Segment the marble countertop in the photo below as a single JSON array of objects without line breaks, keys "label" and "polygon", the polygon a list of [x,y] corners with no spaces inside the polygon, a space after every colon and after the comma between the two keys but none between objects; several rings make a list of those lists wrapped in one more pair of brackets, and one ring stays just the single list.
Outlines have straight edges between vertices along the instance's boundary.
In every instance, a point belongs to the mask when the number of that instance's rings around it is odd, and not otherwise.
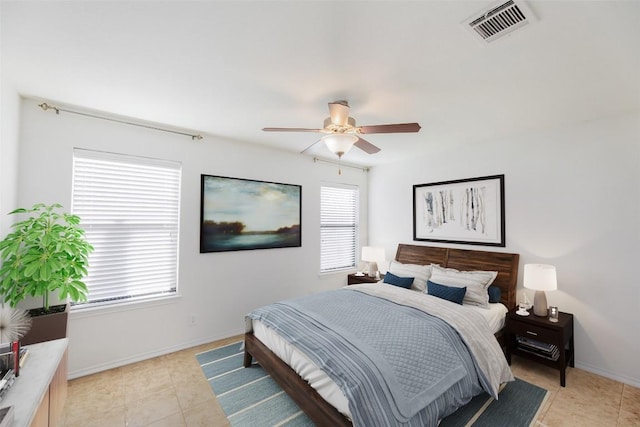
[{"label": "marble countertop", "polygon": [[28,345],[29,353],[14,383],[0,401],[0,408],[14,405],[14,418],[13,427],[29,427],[38,407],[46,393],[61,360],[68,346],[68,338]]}]

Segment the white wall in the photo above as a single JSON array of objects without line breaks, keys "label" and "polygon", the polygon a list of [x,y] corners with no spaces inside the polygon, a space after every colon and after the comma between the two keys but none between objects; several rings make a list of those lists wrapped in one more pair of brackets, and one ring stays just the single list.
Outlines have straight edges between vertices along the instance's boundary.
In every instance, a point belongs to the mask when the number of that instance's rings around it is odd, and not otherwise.
[{"label": "white wall", "polygon": [[[483,249],[520,253],[519,292],[523,292],[522,283],[522,266],[526,263],[549,263],[557,266],[559,290],[547,293],[548,303],[575,315],[576,366],[640,387],[640,333],[640,284],[636,270],[640,255],[640,114],[631,114],[480,144],[449,147],[428,141],[434,147],[432,152],[406,163],[377,167],[370,173],[369,244],[386,247],[387,258],[392,257],[398,242],[422,244],[429,242],[412,242],[412,185],[505,173],[506,247],[497,249],[482,247]],[[480,247],[453,245],[475,249]]]},{"label": "white wall", "polygon": [[[3,55],[0,54],[0,190],[0,233],[3,237],[10,229],[10,224],[4,217],[4,213],[9,212],[15,209],[16,195],[17,163],[18,131],[19,97],[12,81],[7,77],[4,71],[5,63],[3,59]],[[0,1],[0,16],[4,5]],[[2,40],[0,37],[0,53],[3,47]]]},{"label": "white wall", "polygon": [[[341,176],[336,166],[313,162],[310,157],[207,136],[203,141],[193,141],[187,137],[69,114],[42,111],[32,99],[22,101],[18,177],[18,205],[28,207],[37,202],[59,202],[70,208],[72,173],[72,148],[77,147],[181,161],[183,166],[179,263],[179,297],[162,303],[133,304],[127,307],[86,310],[71,312],[69,328],[70,347],[69,356],[70,378],[244,332],[243,316],[253,308],[278,300],[346,284],[346,272],[319,276],[319,190],[321,182],[341,182],[360,186],[362,207],[367,205],[367,172],[343,167]],[[302,185],[302,247],[203,254],[199,254],[200,174],[219,175]],[[362,228],[367,230],[366,209],[363,209]],[[190,323],[193,314],[196,318],[195,326]]]},{"label": "white wall", "polygon": [[0,114],[2,118],[0,125],[0,233],[3,237],[9,231],[11,223],[5,214],[15,209],[17,193],[16,188],[17,176],[18,130],[18,121],[19,97],[15,91],[7,88],[3,87],[1,95],[2,99],[0,109]]}]

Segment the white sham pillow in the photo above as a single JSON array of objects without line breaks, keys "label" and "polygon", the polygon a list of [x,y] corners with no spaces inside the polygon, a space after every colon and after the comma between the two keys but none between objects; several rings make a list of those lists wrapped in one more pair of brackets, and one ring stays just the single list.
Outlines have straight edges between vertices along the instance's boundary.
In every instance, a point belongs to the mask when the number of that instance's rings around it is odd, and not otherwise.
[{"label": "white sham pillow", "polygon": [[434,264],[432,270],[430,280],[441,285],[467,288],[463,301],[463,304],[478,306],[485,308],[489,308],[489,303],[488,288],[495,279],[498,273],[495,271],[461,271],[450,268],[444,268]]},{"label": "white sham pillow", "polygon": [[431,265],[405,264],[392,260],[389,267],[388,271],[397,276],[402,277],[413,277],[414,279],[411,289],[417,290],[423,292],[426,290],[427,282],[431,276]]}]

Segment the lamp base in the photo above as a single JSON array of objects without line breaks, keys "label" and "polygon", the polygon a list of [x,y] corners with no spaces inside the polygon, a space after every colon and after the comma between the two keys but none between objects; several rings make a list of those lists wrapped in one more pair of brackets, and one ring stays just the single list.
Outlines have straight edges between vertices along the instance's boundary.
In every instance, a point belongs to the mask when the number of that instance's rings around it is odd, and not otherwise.
[{"label": "lamp base", "polygon": [[544,291],[536,291],[534,298],[533,311],[534,315],[542,317],[546,317],[548,313],[548,309],[546,295]]},{"label": "lamp base", "polygon": [[378,270],[377,263],[375,262],[369,262],[368,269],[368,276],[371,277],[376,277],[376,273]]}]

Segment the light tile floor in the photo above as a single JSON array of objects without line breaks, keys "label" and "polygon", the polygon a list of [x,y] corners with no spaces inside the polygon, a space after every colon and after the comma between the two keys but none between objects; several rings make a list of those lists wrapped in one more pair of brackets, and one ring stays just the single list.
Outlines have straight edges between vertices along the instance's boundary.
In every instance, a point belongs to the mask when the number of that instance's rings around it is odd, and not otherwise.
[{"label": "light tile floor", "polygon": [[[195,358],[195,354],[239,340],[242,337],[233,337],[145,361],[76,379],[69,382],[68,395],[62,421],[62,427],[192,427],[229,426],[228,422]],[[613,426],[640,426],[640,389],[578,369],[569,369],[567,373],[567,387],[559,387],[559,371],[514,357],[512,368],[515,376],[551,391],[537,421],[537,425],[542,427],[569,426]]]}]

